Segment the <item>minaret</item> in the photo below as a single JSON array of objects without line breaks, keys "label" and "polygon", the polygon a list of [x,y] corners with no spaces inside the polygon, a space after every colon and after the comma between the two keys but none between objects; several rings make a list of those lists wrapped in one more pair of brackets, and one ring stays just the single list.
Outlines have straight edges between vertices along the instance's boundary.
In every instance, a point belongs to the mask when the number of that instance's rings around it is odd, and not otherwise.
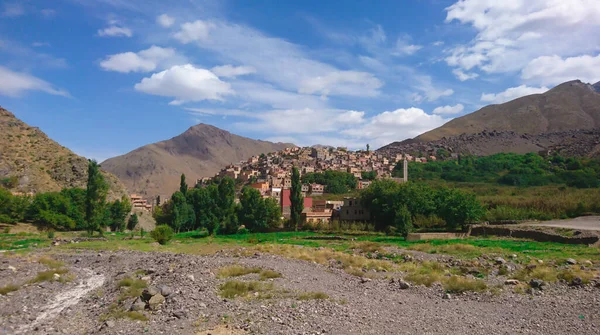
[{"label": "minaret", "polygon": [[408,181],[408,162],[406,158],[405,157],[403,164],[403,181],[406,182]]}]

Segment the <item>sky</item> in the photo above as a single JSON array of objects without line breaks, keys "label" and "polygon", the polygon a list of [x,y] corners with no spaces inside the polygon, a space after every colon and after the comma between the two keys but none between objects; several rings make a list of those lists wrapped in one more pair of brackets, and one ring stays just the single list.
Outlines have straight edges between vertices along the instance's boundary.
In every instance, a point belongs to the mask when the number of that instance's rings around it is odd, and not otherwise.
[{"label": "sky", "polygon": [[174,137],[197,123],[207,123],[245,137],[305,145],[322,144],[352,148],[376,147],[415,136],[489,104],[505,102],[528,94],[541,93],[565,81],[577,79],[591,83],[600,81],[600,0],[423,0],[333,1],[311,0],[296,1],[120,0],[0,0],[0,104],[30,125],[39,127],[51,138],[79,154],[99,161],[128,152],[138,147]]}]

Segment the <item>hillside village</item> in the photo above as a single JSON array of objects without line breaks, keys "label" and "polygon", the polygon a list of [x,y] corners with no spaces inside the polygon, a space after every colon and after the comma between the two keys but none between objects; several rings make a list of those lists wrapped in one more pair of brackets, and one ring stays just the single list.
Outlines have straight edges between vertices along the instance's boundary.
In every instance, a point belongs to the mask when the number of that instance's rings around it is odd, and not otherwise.
[{"label": "hillside village", "polygon": [[[425,163],[432,160],[436,160],[436,156],[422,157],[415,157],[408,154],[391,154],[368,151],[350,151],[345,148],[321,147],[292,147],[276,152],[252,156],[248,160],[226,166],[212,178],[204,178],[197,180],[197,186],[207,185],[213,178],[222,178],[227,177],[237,180],[243,184],[258,190],[264,198],[272,198],[278,201],[284,218],[289,218],[290,212],[290,189],[292,184],[291,175],[292,167],[297,166],[301,176],[311,173],[321,173],[327,171],[335,171],[351,173],[357,180],[357,191],[366,188],[371,184],[372,180],[365,178],[363,173],[369,173],[377,178],[389,178],[400,183],[408,180],[407,161]],[[302,193],[304,201],[303,221],[308,223],[329,222],[336,217],[343,221],[368,221],[369,213],[360,204],[359,199],[352,197],[346,197],[343,201],[321,200],[313,199],[312,196],[320,196],[327,193],[327,186],[315,183],[302,185]],[[402,179],[391,176],[398,163],[404,161],[404,171]]]}]

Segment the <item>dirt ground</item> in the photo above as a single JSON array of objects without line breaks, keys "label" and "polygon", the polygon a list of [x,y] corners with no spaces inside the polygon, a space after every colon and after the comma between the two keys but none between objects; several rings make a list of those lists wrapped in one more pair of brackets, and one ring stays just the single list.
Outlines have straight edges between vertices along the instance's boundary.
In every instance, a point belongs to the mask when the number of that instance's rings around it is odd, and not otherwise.
[{"label": "dirt ground", "polygon": [[526,226],[539,226],[546,227],[563,228],[581,230],[600,231],[600,216],[585,216],[572,219],[558,220],[553,220],[540,222],[530,223],[526,223],[520,224]]},{"label": "dirt ground", "polygon": [[[552,285],[535,294],[519,294],[506,290],[496,295],[489,292],[460,294],[447,296],[441,286],[413,286],[403,290],[388,278],[364,279],[347,273],[332,264],[328,266],[264,253],[246,254],[229,250],[206,256],[128,251],[104,252],[50,250],[46,249],[25,256],[0,254],[0,286],[26,283],[49,267],[38,260],[44,255],[65,263],[54,267],[68,269],[60,279],[27,284],[15,291],[0,296],[0,334],[289,334],[596,334],[600,332],[600,290],[592,284],[578,287]],[[248,297],[224,298],[219,295],[219,287],[232,278],[217,278],[218,269],[230,264],[237,264],[280,272],[282,277],[263,281],[270,287],[267,293],[254,293]],[[141,311],[148,321],[137,321],[121,315],[132,307],[135,298],[122,297],[127,288],[118,286],[124,278],[140,279],[166,295],[165,301],[154,310]],[[246,282],[258,281],[258,274],[248,274],[234,279]],[[299,297],[311,293],[325,294],[325,299],[303,299]]]}]

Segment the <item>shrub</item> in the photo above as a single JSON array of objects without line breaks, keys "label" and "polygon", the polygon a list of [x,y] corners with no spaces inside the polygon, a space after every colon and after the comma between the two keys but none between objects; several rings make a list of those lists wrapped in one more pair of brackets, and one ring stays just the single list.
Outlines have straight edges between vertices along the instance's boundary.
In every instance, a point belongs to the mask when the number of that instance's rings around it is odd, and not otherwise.
[{"label": "shrub", "polygon": [[10,227],[5,227],[3,230],[3,234],[9,234],[10,232]]},{"label": "shrub", "polygon": [[460,293],[470,291],[474,291],[476,292],[486,290],[487,286],[485,282],[481,280],[457,276],[453,276],[446,280],[443,285],[445,290],[450,293]]},{"label": "shrub", "polygon": [[129,218],[127,224],[127,228],[130,230],[134,230],[137,225],[139,221],[137,214],[133,213]]},{"label": "shrub", "polygon": [[163,245],[169,242],[172,238],[174,234],[172,228],[167,225],[158,225],[150,234],[153,239],[160,244]]},{"label": "shrub", "polygon": [[16,222],[16,220],[12,218],[7,215],[3,214],[0,214],[0,223],[15,224]]},{"label": "shrub", "polygon": [[50,239],[54,239],[55,235],[55,234],[54,230],[50,229],[49,231],[48,229],[47,236]]}]

